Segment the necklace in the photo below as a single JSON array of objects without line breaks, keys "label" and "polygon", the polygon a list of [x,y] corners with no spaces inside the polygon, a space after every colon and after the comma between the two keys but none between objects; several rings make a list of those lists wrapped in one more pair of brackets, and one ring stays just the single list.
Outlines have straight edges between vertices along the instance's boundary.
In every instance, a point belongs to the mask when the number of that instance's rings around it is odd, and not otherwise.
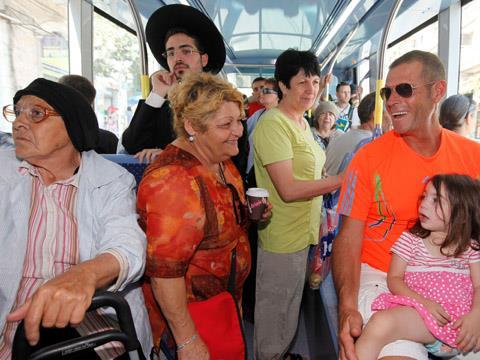
[{"label": "necklace", "polygon": [[223,170],[223,163],[219,163],[218,175],[220,179],[223,184],[223,185],[227,185],[227,181]]}]

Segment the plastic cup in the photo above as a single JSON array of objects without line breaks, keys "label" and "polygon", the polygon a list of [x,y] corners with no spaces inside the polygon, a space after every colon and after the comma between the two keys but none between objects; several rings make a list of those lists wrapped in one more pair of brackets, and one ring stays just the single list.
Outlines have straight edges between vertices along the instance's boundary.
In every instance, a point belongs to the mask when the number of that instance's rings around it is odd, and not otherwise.
[{"label": "plastic cup", "polygon": [[267,190],[262,188],[249,188],[246,193],[247,197],[247,201],[249,216],[250,219],[256,221],[260,220],[262,215],[265,210],[267,206],[267,201],[269,194]]}]

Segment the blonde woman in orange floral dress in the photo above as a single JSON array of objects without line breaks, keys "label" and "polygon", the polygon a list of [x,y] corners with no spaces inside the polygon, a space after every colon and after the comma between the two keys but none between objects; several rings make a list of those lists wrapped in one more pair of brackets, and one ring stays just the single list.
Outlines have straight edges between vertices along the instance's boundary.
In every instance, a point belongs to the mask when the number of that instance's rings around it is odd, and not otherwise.
[{"label": "blonde woman in orange floral dress", "polygon": [[[178,138],[167,147],[147,170],[139,187],[137,204],[142,225],[146,232],[148,241],[146,274],[148,279],[144,287],[145,296],[154,335],[154,342],[157,347],[168,326],[176,344],[188,344],[177,351],[179,359],[209,359],[208,349],[198,335],[187,308],[187,303],[204,300],[226,290],[229,276],[232,250],[236,247],[236,280],[235,293],[237,301],[241,299],[243,284],[250,270],[250,250],[246,232],[245,201],[242,179],[230,158],[238,153],[237,141],[242,134],[243,104],[242,95],[228,83],[209,74],[191,74],[168,95],[174,112],[174,125]],[[264,219],[270,215],[270,209],[266,209]]]}]

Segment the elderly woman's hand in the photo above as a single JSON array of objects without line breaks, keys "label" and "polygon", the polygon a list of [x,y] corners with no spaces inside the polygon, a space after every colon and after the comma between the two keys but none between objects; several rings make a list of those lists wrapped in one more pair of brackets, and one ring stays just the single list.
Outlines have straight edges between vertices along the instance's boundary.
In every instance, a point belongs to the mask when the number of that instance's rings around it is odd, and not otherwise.
[{"label": "elderly woman's hand", "polygon": [[80,323],[83,319],[86,311],[91,304],[91,300],[95,291],[95,276],[87,272],[77,271],[74,269],[58,276],[48,281],[38,289],[30,299],[24,304],[7,316],[7,321],[17,321],[24,320],[25,326],[25,336],[31,346],[38,344],[40,334],[39,332],[40,324],[47,328],[52,327],[63,328],[70,324],[75,325]]},{"label": "elderly woman's hand", "polygon": [[201,338],[197,336],[196,340],[186,346],[180,350],[177,350],[178,360],[188,360],[192,359],[201,360],[209,360],[210,356],[207,347]]},{"label": "elderly woman's hand", "polygon": [[272,215],[272,205],[267,199],[267,206],[261,216],[260,222],[264,222],[269,221]]}]

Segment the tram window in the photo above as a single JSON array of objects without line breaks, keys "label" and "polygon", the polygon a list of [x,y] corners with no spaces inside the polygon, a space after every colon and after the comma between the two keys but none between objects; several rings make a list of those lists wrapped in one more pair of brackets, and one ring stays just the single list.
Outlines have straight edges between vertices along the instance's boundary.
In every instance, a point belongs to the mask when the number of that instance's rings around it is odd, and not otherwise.
[{"label": "tram window", "polygon": [[[480,51],[480,31],[478,28],[478,18],[480,15],[480,0],[475,0],[462,7],[461,49],[460,56],[459,94],[472,94],[472,98],[478,103],[480,102],[480,63],[478,59],[478,55]],[[477,110],[477,124],[475,134],[475,139],[480,140],[480,128],[479,115]]]},{"label": "tram window", "polygon": [[[44,77],[54,81],[68,73],[69,68],[68,47],[68,0],[47,0],[40,2],[33,2],[29,0],[5,0],[0,2],[0,80],[0,104],[4,105],[12,102],[13,96],[17,90],[23,88],[37,77]],[[0,125],[0,131],[11,132],[11,124],[6,122],[1,116]]]},{"label": "tram window", "polygon": [[95,104],[95,109],[100,127],[110,131],[119,136],[128,125],[141,94],[140,75],[140,61],[137,37],[97,13],[94,13],[93,59],[94,83],[97,93]]},{"label": "tram window", "polygon": [[385,59],[385,70],[396,59],[413,49],[427,51],[438,55],[438,21],[435,22],[416,32],[407,38],[387,49]]}]

